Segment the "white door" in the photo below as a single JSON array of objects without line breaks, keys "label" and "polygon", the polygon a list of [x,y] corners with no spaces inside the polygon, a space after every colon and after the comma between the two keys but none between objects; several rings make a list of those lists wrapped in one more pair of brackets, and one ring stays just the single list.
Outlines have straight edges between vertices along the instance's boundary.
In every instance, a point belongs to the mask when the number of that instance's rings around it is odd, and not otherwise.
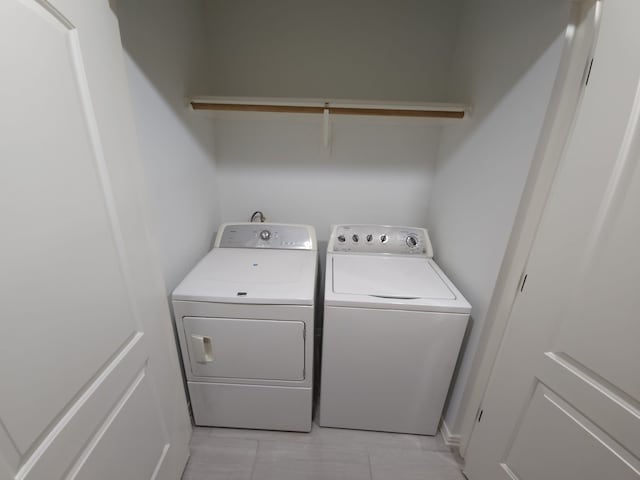
[{"label": "white door", "polygon": [[162,281],[150,250],[140,196],[141,176],[116,16],[107,0],[1,0],[0,11],[0,479],[178,479],[187,459],[190,426]]},{"label": "white door", "polygon": [[465,472],[471,480],[537,480],[628,480],[640,478],[640,27],[640,3],[636,0],[605,0],[602,4],[602,21],[592,69],[575,125],[549,197],[530,256],[522,290],[514,304],[512,314],[467,452]]}]

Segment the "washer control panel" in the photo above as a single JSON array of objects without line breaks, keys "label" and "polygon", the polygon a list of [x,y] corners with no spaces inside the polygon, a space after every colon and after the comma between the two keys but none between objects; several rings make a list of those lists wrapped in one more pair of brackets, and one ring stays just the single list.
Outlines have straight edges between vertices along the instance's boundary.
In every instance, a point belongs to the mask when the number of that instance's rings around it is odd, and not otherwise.
[{"label": "washer control panel", "polygon": [[222,225],[218,233],[214,247],[225,248],[251,248],[276,249],[317,250],[315,232],[312,226],[269,223],[242,223],[240,224],[228,224]]},{"label": "washer control panel", "polygon": [[336,252],[417,255],[431,257],[433,256],[432,246],[426,229],[415,227],[409,227],[374,225],[338,225],[333,227],[328,247],[328,252]]}]

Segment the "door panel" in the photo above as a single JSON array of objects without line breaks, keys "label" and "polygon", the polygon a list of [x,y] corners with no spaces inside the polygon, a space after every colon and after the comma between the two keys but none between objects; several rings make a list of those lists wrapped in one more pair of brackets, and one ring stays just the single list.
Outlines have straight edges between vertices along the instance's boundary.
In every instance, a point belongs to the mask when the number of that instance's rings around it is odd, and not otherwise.
[{"label": "door panel", "polygon": [[572,400],[575,408],[589,418],[598,418],[599,426],[626,447],[634,455],[640,459],[640,444],[637,440],[640,429],[640,413],[634,400],[623,394],[604,378],[598,376],[583,366],[562,355],[548,352],[542,357],[537,369],[547,385],[551,390],[559,392],[565,390],[573,391]]},{"label": "door panel", "polygon": [[152,256],[139,198],[141,182],[117,21],[107,0],[57,0],[53,3],[30,0],[7,0],[0,2],[0,64],[3,86],[0,92],[0,128],[4,134],[0,147],[0,217],[3,221],[0,254],[0,288],[3,294],[0,310],[0,378],[2,393],[0,404],[0,477],[32,479],[81,478],[178,478],[186,461],[190,428],[162,282]]},{"label": "door panel", "polygon": [[281,380],[304,380],[305,356],[304,340],[305,324],[300,321],[228,319],[219,318],[185,317],[183,322],[192,375],[199,377],[235,378]]},{"label": "door panel", "polygon": [[[541,384],[538,384],[527,408],[525,416],[502,466],[507,473],[518,479],[564,479],[601,480],[607,478],[619,480],[637,480],[640,463],[619,444],[565,401]],[[597,461],[584,461],[591,458]]]},{"label": "door panel", "polygon": [[640,230],[640,56],[640,36],[635,19],[640,18],[640,3],[632,0],[609,0],[602,3],[601,25],[589,82],[539,226],[527,267],[527,283],[515,300],[510,319],[483,403],[481,421],[476,424],[467,450],[465,472],[471,480],[502,478],[508,473],[514,479],[640,478],[640,381],[638,376],[640,325],[637,319],[640,308],[640,254],[636,245]]},{"label": "door panel", "polygon": [[124,393],[88,445],[79,461],[71,471],[70,477],[80,480],[140,479],[153,478],[155,470],[159,468],[169,446],[159,418],[146,370],[142,369]]},{"label": "door panel", "polygon": [[[12,0],[3,4],[12,11],[0,13],[0,27],[12,42],[2,42],[0,57],[9,63],[3,69],[3,81],[11,85],[20,84],[26,99],[11,92],[2,101],[5,111],[0,120],[0,129],[4,132],[0,155],[4,159],[0,187],[10,202],[1,202],[0,211],[4,224],[0,262],[4,270],[0,288],[13,301],[1,307],[3,318],[16,320],[2,323],[3,347],[0,351],[0,373],[5,391],[0,407],[0,417],[20,452],[25,453],[50,422],[77,394],[137,330],[123,276],[122,261],[113,239],[112,226],[105,203],[102,181],[85,118],[89,106],[84,104],[79,85],[86,82],[77,55],[78,35],[35,3],[20,4]],[[14,42],[23,46],[31,56],[30,63],[12,57],[24,54],[14,47]],[[30,132],[30,141],[26,142],[21,132]],[[57,75],[48,75],[54,69]]]},{"label": "door panel", "polygon": [[634,398],[640,398],[640,381],[638,377],[638,365],[628,361],[636,356],[640,335],[640,323],[638,319],[638,290],[640,286],[640,251],[638,244],[640,237],[640,168],[637,161],[640,152],[636,149],[618,163],[608,186],[608,199],[600,207],[598,214],[599,225],[589,237],[591,251],[587,252],[580,267],[581,277],[575,287],[575,292],[559,331],[554,350],[562,352],[610,382],[614,388]]},{"label": "door panel", "polygon": [[136,335],[76,402],[64,415],[53,430],[47,433],[40,444],[49,446],[30,458],[19,472],[29,480],[49,480],[53,478],[62,478],[75,462],[83,447],[94,435],[98,427],[105,421],[105,417],[118,403],[128,388],[145,368],[148,353],[141,333]]}]

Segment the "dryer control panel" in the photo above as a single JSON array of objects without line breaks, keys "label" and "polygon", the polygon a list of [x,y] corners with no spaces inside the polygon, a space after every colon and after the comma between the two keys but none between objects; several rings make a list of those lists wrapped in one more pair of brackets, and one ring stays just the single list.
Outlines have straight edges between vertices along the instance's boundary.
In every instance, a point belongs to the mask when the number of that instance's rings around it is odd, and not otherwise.
[{"label": "dryer control panel", "polygon": [[220,227],[214,246],[220,248],[249,248],[272,249],[317,250],[315,231],[313,226],[270,223],[239,223],[237,224],[225,224]]},{"label": "dryer control panel", "polygon": [[328,252],[360,253],[377,254],[413,255],[433,257],[433,251],[427,230],[423,228],[379,225],[338,225],[333,227],[328,246]]}]

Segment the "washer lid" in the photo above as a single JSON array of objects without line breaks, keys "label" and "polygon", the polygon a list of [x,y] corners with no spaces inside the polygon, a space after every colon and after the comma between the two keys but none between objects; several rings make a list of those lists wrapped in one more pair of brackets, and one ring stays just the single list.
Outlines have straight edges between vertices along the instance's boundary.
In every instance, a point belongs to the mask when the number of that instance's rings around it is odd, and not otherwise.
[{"label": "washer lid", "polygon": [[285,305],[312,305],[314,300],[316,275],[317,252],[312,251],[215,248],[200,261],[174,291],[172,296],[174,300]]},{"label": "washer lid", "polygon": [[326,306],[396,310],[407,310],[444,313],[469,314],[472,308],[461,293],[432,259],[424,257],[409,257],[401,255],[373,255],[334,253],[328,253],[327,261],[324,302]]},{"label": "washer lid", "polygon": [[426,258],[410,258],[399,256],[343,255],[334,255],[332,259],[333,263],[333,292],[338,294],[365,295],[387,298],[406,299],[432,299],[453,300],[457,297]]}]

